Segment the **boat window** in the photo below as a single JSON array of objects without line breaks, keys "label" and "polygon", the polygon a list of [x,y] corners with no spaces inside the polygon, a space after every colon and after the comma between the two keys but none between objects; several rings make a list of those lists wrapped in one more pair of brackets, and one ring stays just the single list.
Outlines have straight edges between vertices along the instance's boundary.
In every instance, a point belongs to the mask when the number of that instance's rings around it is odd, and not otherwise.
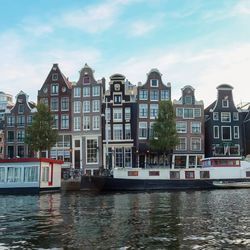
[{"label": "boat window", "polygon": [[210,177],[210,172],[208,171],[200,171],[200,179],[209,179]]},{"label": "boat window", "polygon": [[49,180],[49,167],[43,167],[42,170],[42,181],[44,182],[48,182]]},{"label": "boat window", "polygon": [[7,182],[21,182],[22,180],[21,172],[21,168],[19,167],[8,167],[7,178]]},{"label": "boat window", "polygon": [[180,179],[180,172],[178,171],[170,171],[170,179]]},{"label": "boat window", "polygon": [[250,177],[250,171],[246,171],[246,177]]},{"label": "boat window", "polygon": [[240,166],[240,161],[235,159],[215,159],[214,162],[214,166],[230,166],[228,167],[233,166]]},{"label": "boat window", "polygon": [[24,182],[37,182],[38,180],[38,167],[34,166],[32,167],[25,167],[24,170]]},{"label": "boat window", "polygon": [[194,179],[195,178],[195,174],[194,171],[185,171],[185,178],[188,179]]},{"label": "boat window", "polygon": [[0,167],[0,183],[3,182],[5,182],[5,168],[4,167]]},{"label": "boat window", "polygon": [[138,176],[138,171],[128,171],[128,176]]},{"label": "boat window", "polygon": [[159,176],[160,174],[160,172],[158,171],[149,171],[149,176]]}]

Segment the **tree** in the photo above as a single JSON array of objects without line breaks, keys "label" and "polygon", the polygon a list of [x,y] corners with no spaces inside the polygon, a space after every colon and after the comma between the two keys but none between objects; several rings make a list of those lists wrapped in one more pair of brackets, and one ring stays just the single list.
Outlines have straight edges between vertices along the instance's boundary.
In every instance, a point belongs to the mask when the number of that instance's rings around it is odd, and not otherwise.
[{"label": "tree", "polygon": [[165,160],[173,148],[179,144],[179,140],[177,135],[176,128],[175,115],[173,107],[171,101],[162,101],[159,106],[158,117],[157,117],[155,122],[153,125],[153,135],[151,139],[150,140],[150,147],[154,150],[160,151],[163,155],[163,159],[164,165],[165,167]]},{"label": "tree", "polygon": [[44,104],[40,103],[37,106],[37,113],[35,113],[31,126],[27,127],[25,135],[25,142],[29,147],[32,151],[39,152],[39,156],[40,156],[40,152],[44,150],[50,150],[51,147],[54,146],[58,138],[58,131],[54,129],[53,130],[53,125],[54,119],[50,112],[48,107]]}]

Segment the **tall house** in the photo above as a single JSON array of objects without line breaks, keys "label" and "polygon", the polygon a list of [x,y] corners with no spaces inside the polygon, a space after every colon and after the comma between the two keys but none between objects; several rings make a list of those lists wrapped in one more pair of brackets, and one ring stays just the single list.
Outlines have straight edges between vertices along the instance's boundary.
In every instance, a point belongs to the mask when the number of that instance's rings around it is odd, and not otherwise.
[{"label": "tall house", "polygon": [[94,77],[94,72],[86,63],[80,72],[80,76],[78,82],[72,86],[72,153],[73,167],[82,169],[85,174],[94,176],[102,165],[102,151],[101,116],[101,107],[105,85],[105,79],[96,81]]},{"label": "tall house", "polygon": [[241,108],[240,117],[241,121],[242,119],[242,133],[241,135],[243,144],[242,155],[247,156],[249,157],[250,153],[250,104],[249,102],[246,106],[248,106],[247,109],[243,110]]},{"label": "tall house", "polygon": [[160,155],[156,152],[150,150],[149,143],[150,136],[152,135],[152,126],[158,114],[158,110],[160,101],[171,100],[171,85],[169,82],[166,86],[162,80],[162,75],[158,69],[152,69],[147,75],[147,80],[145,84],[138,86],[138,95],[137,99],[138,109],[138,119],[137,128],[138,132],[137,137],[137,146],[136,155],[137,161],[136,165],[140,167],[157,163],[163,163],[163,158],[159,159]]},{"label": "tall house", "polygon": [[205,109],[205,136],[206,140],[205,153],[206,157],[217,156],[240,156],[242,152],[241,131],[241,123],[239,113],[234,103],[232,93],[233,87],[227,84],[222,84],[217,87],[218,94],[217,95],[217,100],[215,101]]},{"label": "tall house", "polygon": [[59,138],[55,146],[51,150],[50,152],[42,152],[42,156],[47,156],[53,159],[57,159],[65,161],[63,167],[69,167],[72,165],[71,160],[72,160],[71,156],[72,148],[71,143],[72,139],[70,117],[71,119],[71,104],[70,106],[71,98],[71,90],[72,86],[71,84],[61,71],[58,66],[58,64],[54,64],[41,88],[38,92],[38,102],[46,104],[49,108],[51,112],[54,117],[54,128],[58,130],[59,134]]},{"label": "tall house", "polygon": [[135,154],[137,123],[137,112],[136,107],[137,107],[135,98],[136,94],[136,87],[126,80],[124,75],[119,74],[115,74],[110,77],[110,81],[109,90],[106,92],[102,106],[103,114],[102,124],[103,144],[103,160],[104,168],[110,169],[113,167],[131,167],[135,166]]},{"label": "tall house", "polygon": [[5,93],[1,91],[0,92],[0,122],[3,121],[4,121],[4,115],[8,109],[12,108],[14,104],[13,102],[13,98],[12,95]]},{"label": "tall house", "polygon": [[33,156],[33,152],[30,152],[27,145],[24,143],[25,135],[25,130],[27,126],[32,124],[33,115],[37,111],[34,103],[28,101],[28,95],[21,90],[16,97],[16,102],[12,109],[7,111],[5,115],[5,132],[4,136],[5,140],[5,151],[4,149],[5,158],[14,158],[19,157],[17,158],[29,157]]},{"label": "tall house", "polygon": [[0,125],[0,159],[4,159],[4,131],[1,126],[1,123]]},{"label": "tall house", "polygon": [[175,168],[201,167],[201,159],[204,158],[204,131],[204,106],[203,101],[197,101],[195,98],[195,91],[192,86],[186,85],[182,90],[182,95],[180,99],[173,101],[173,106],[175,111],[176,117],[176,130],[178,134],[179,140],[179,144],[173,151],[173,156],[172,160]]}]

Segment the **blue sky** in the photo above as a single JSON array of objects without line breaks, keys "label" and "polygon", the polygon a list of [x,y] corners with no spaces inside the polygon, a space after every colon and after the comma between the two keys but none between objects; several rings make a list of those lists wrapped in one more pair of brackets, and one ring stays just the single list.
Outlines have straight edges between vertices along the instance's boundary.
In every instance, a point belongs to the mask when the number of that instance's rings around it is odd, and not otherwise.
[{"label": "blue sky", "polygon": [[97,0],[93,1],[81,0],[70,1],[62,0],[0,0],[0,53],[1,57],[0,67],[1,77],[0,82],[1,90],[16,95],[21,89],[29,95],[31,100],[36,101],[36,95],[46,78],[51,68],[53,63],[58,63],[63,73],[72,81],[78,81],[79,71],[86,63],[94,69],[96,79],[106,78],[107,82],[112,74],[117,73],[124,74],[128,80],[135,84],[146,81],[147,73],[153,68],[158,68],[165,83],[172,82],[172,99],[178,99],[181,94],[181,88],[187,85],[192,85],[196,91],[197,100],[203,99],[206,106],[216,99],[217,92],[216,87],[223,83],[232,84],[235,103],[250,101],[250,96],[247,90],[250,83],[250,0]]}]

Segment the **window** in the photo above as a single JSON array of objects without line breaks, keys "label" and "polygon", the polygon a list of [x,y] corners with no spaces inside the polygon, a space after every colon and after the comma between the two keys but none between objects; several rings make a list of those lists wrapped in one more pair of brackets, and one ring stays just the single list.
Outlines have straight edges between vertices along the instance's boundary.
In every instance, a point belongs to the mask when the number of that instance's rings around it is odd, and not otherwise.
[{"label": "window", "polygon": [[34,166],[35,167],[24,167],[24,182],[37,182],[38,180],[38,167]]},{"label": "window", "polygon": [[116,140],[122,140],[123,138],[123,133],[122,124],[114,124],[113,127],[113,139]]},{"label": "window", "polygon": [[130,120],[131,118],[131,111],[130,107],[126,107],[125,110],[125,120]]},{"label": "window", "polygon": [[69,127],[69,116],[67,115],[62,115],[61,118],[61,129],[68,129]]},{"label": "window", "polygon": [[58,111],[58,105],[59,107],[58,102],[58,98],[53,97],[52,99],[51,97],[51,111]]},{"label": "window", "polygon": [[49,167],[43,167],[42,170],[42,182],[48,182],[49,180]]},{"label": "window", "polygon": [[223,99],[222,102],[222,107],[224,108],[228,108],[229,106],[229,101],[227,99]]},{"label": "window", "polygon": [[222,126],[221,130],[222,128],[222,140],[231,140],[231,127],[229,126]]},{"label": "window", "polygon": [[154,122],[150,122],[149,127],[149,136],[150,138],[154,137],[154,132],[153,128]]},{"label": "window", "polygon": [[7,116],[7,125],[10,126],[14,126],[15,122],[15,117],[13,116]]},{"label": "window", "polygon": [[186,133],[187,131],[187,122],[176,122],[176,129],[177,133]]},{"label": "window", "polygon": [[14,142],[14,131],[7,131],[7,138],[8,142]]},{"label": "window", "polygon": [[18,147],[17,145],[17,156],[21,158],[23,158],[25,154],[24,150],[24,146],[23,145],[19,145]]},{"label": "window", "polygon": [[25,124],[25,117],[22,115],[21,115],[17,117],[17,126],[24,126]]},{"label": "window", "polygon": [[186,150],[187,148],[187,141],[186,143],[187,139],[183,137],[180,137],[179,140],[179,144],[176,148],[176,150]]},{"label": "window", "polygon": [[6,182],[5,181],[5,168],[4,167],[0,167],[0,183]]},{"label": "window", "polygon": [[219,137],[219,126],[213,126],[213,135],[214,139],[218,139]]},{"label": "window", "polygon": [[176,117],[183,117],[183,108],[176,108]]},{"label": "window", "polygon": [[148,116],[148,104],[139,104],[139,118],[147,118]]},{"label": "window", "polygon": [[124,151],[124,159],[125,167],[132,167],[132,152],[131,148],[125,148]]},{"label": "window", "polygon": [[139,91],[139,99],[142,100],[148,100],[148,90],[142,89],[140,90]]},{"label": "window", "polygon": [[188,105],[192,104],[192,96],[185,96],[184,99],[184,104],[188,104]]},{"label": "window", "polygon": [[239,116],[238,112],[233,112],[233,119],[234,121],[238,121],[239,120]]},{"label": "window", "polygon": [[239,127],[238,126],[234,126],[234,139],[239,139]]},{"label": "window", "polygon": [[89,130],[90,128],[90,116],[84,116],[83,119],[83,130]]},{"label": "window", "polygon": [[30,114],[27,118],[27,123],[28,125],[32,124],[33,118],[32,114],[31,116]]},{"label": "window", "polygon": [[191,125],[191,133],[196,134],[200,134],[201,132],[201,123],[199,122],[192,122]]},{"label": "window", "polygon": [[24,142],[25,136],[25,131],[24,130],[21,130],[17,131],[17,141],[20,142]]},{"label": "window", "polygon": [[229,112],[221,112],[221,122],[231,122],[231,113]]},{"label": "window", "polygon": [[95,96],[100,96],[100,86],[93,86],[92,91],[92,95]]},{"label": "window", "polygon": [[114,95],[114,104],[121,104],[122,100],[121,99],[121,95]]},{"label": "window", "polygon": [[81,117],[74,117],[74,131],[80,131],[81,129]]},{"label": "window", "polygon": [[22,181],[21,176],[21,168],[19,167],[8,167],[7,172],[7,182],[20,182]]},{"label": "window", "polygon": [[150,104],[150,118],[153,119],[157,118],[158,114],[158,104]]},{"label": "window", "polygon": [[147,139],[147,122],[140,122],[139,125],[139,139]]},{"label": "window", "polygon": [[89,84],[90,82],[90,78],[87,76],[86,75],[83,79],[83,84]]},{"label": "window", "polygon": [[110,121],[111,116],[110,113],[110,108],[105,108],[105,119],[108,121]]},{"label": "window", "polygon": [[201,149],[201,139],[199,138],[191,138],[191,150],[194,151],[200,151]]},{"label": "window", "polygon": [[58,73],[53,73],[52,76],[52,80],[54,81],[58,80]]},{"label": "window", "polygon": [[120,108],[114,108],[113,111],[113,121],[118,122],[122,121],[122,109]]},{"label": "window", "polygon": [[93,116],[92,119],[93,119],[92,122],[93,130],[99,130],[100,128],[100,116]]},{"label": "window", "polygon": [[53,117],[53,121],[52,128],[57,129],[58,129],[58,115],[52,115]]},{"label": "window", "polygon": [[210,177],[210,172],[208,171],[200,171],[200,179],[209,179]]},{"label": "window", "polygon": [[100,110],[100,100],[93,100],[92,103],[92,111],[95,112],[99,112]]},{"label": "window", "polygon": [[80,97],[81,95],[81,88],[79,87],[75,87],[74,90],[74,97]]},{"label": "window", "polygon": [[83,101],[83,112],[87,113],[90,112],[90,101]]},{"label": "window", "polygon": [[151,87],[158,87],[158,80],[156,79],[151,79],[150,82]]},{"label": "window", "polygon": [[131,125],[129,124],[125,124],[125,139],[131,139]]},{"label": "window", "polygon": [[105,134],[106,132],[106,126],[107,126],[108,140],[111,140],[111,128],[110,124],[106,124],[105,129]]},{"label": "window", "polygon": [[185,178],[188,179],[195,179],[195,172],[193,171],[185,171]]},{"label": "window", "polygon": [[97,139],[87,139],[87,163],[97,163],[98,161],[98,154]]},{"label": "window", "polygon": [[167,90],[161,90],[161,100],[169,100],[169,91]]},{"label": "window", "polygon": [[90,95],[90,87],[83,87],[83,97],[89,97]]},{"label": "window", "polygon": [[180,179],[180,172],[178,171],[170,171],[170,179]]},{"label": "window", "polygon": [[201,117],[201,109],[199,108],[195,108],[194,111],[194,116],[195,118],[200,117]]},{"label": "window", "polygon": [[213,115],[213,120],[219,120],[219,116],[218,112],[214,112]]},{"label": "window", "polygon": [[159,91],[157,90],[151,90],[150,93],[150,100],[153,101],[158,101],[159,99]]},{"label": "window", "polygon": [[81,102],[79,101],[74,101],[74,113],[80,113],[81,111]]},{"label": "window", "polygon": [[68,111],[69,109],[69,98],[67,97],[62,97],[61,102],[61,110],[64,111]]},{"label": "window", "polygon": [[193,109],[189,108],[184,108],[184,118],[189,119],[194,117],[193,114]]},{"label": "window", "polygon": [[19,114],[23,114],[24,112],[24,104],[19,104],[18,107],[18,112]]},{"label": "window", "polygon": [[115,148],[115,167],[123,167],[123,149],[121,148]]},{"label": "window", "polygon": [[51,87],[51,94],[54,95],[58,94],[59,88],[58,84],[52,84]]}]

